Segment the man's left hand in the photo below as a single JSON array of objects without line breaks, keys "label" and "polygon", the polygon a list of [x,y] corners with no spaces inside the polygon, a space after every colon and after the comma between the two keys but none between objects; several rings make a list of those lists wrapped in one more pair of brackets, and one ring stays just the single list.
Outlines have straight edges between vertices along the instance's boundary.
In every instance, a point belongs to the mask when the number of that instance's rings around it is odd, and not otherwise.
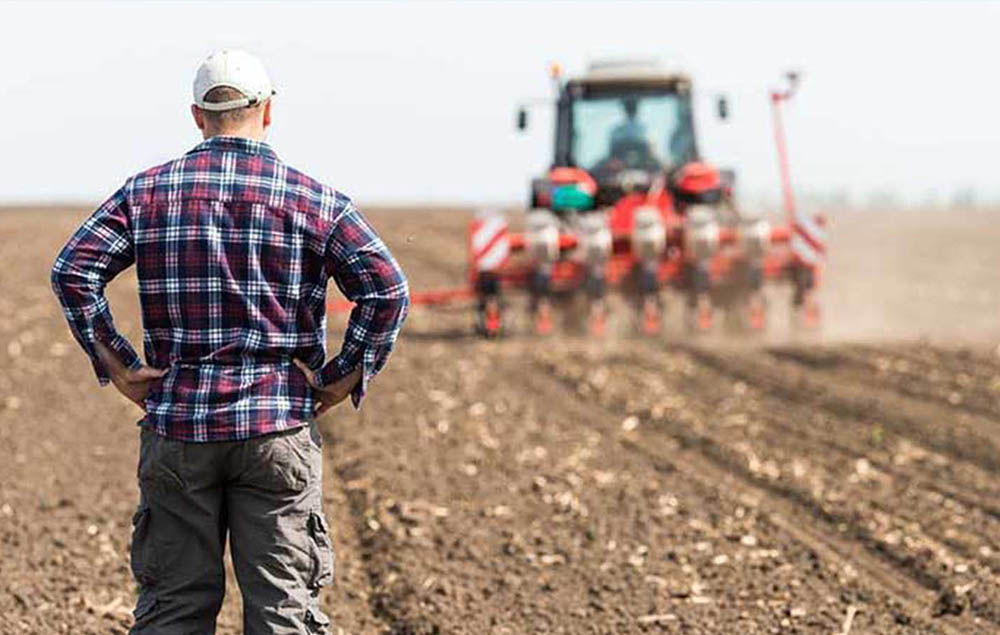
[{"label": "man's left hand", "polygon": [[108,370],[112,382],[121,394],[144,410],[145,410],[145,400],[150,390],[153,381],[157,380],[164,376],[168,371],[167,369],[156,369],[143,365],[133,369],[127,368],[106,345],[98,341],[96,345],[97,355]]},{"label": "man's left hand", "polygon": [[313,390],[314,396],[317,402],[314,414],[319,417],[328,410],[346,399],[361,379],[362,371],[360,365],[343,377],[326,386],[320,386],[315,372],[310,369],[307,364],[298,359],[293,359],[294,364],[303,372],[308,383]]}]

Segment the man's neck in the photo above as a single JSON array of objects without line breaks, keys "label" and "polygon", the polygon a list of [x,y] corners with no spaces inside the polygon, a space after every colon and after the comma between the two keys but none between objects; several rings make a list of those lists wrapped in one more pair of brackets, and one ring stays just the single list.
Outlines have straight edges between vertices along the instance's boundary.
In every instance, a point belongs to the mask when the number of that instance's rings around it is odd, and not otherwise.
[{"label": "man's neck", "polygon": [[247,139],[254,141],[261,142],[266,139],[266,134],[264,130],[243,129],[239,130],[221,130],[204,133],[204,139],[209,139],[213,137],[220,136],[235,137]]}]

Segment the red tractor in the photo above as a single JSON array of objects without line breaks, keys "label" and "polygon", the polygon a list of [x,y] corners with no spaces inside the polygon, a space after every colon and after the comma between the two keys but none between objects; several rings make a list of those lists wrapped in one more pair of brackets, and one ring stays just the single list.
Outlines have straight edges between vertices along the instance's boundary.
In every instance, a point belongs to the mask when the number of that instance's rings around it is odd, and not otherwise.
[{"label": "red tractor", "polygon": [[[532,325],[537,334],[552,331],[555,304],[584,302],[587,326],[594,335],[605,331],[609,290],[616,289],[631,300],[640,329],[649,335],[660,332],[665,297],[673,290],[682,296],[686,326],[695,332],[709,331],[719,312],[732,324],[750,330],[764,329],[767,315],[762,287],[767,280],[790,282],[795,322],[814,327],[820,318],[814,296],[825,245],[823,219],[797,214],[789,184],[779,106],[792,94],[796,76],[789,75],[789,90],[771,93],[788,225],[772,226],[766,219],[740,211],[733,198],[734,175],[704,162],[699,155],[692,113],[691,81],[686,75],[668,72],[656,63],[594,63],[584,76],[563,81],[557,68],[552,72],[557,88],[555,146],[551,170],[531,183],[529,208],[521,232],[512,232],[502,215],[481,215],[472,222],[469,233],[470,285],[477,302],[479,332],[494,337],[505,329],[504,290],[521,289],[528,291]],[[518,112],[518,129],[527,128],[527,111]],[[726,118],[727,104],[720,98],[719,117]]]}]

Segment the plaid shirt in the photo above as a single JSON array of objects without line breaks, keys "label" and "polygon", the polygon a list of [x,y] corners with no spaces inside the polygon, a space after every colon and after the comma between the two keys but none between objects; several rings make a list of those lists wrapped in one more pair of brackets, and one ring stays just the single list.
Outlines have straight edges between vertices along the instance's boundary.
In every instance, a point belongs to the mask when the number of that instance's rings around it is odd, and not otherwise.
[{"label": "plaid shirt", "polygon": [[[379,237],[348,198],[282,163],[267,144],[242,138],[217,136],[206,140],[183,157],[133,176],[85,222],[59,254],[52,271],[52,283],[76,339],[89,355],[101,385],[109,383],[108,371],[96,356],[95,341],[100,340],[131,369],[142,363],[129,342],[116,331],[104,292],[105,285],[129,265],[136,264],[148,366],[170,369],[163,379],[155,381],[146,400],[146,416],[140,423],[169,438],[198,442],[244,439],[306,424],[313,417],[314,399],[304,376],[291,362],[297,357],[319,372],[318,379],[325,386],[362,365],[362,378],[351,394],[357,407],[371,378],[384,366],[408,309],[408,287],[403,273]],[[326,288],[330,277],[355,305],[340,353],[326,362],[325,328]]]}]

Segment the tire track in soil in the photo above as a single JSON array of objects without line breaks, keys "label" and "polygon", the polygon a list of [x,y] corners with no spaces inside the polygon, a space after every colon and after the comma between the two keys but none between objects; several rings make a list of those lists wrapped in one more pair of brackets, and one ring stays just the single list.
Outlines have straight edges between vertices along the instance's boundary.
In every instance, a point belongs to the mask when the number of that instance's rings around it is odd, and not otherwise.
[{"label": "tire track in soil", "polygon": [[[350,546],[357,553],[370,617],[375,620],[367,632],[390,633],[394,635],[428,634],[440,632],[436,625],[420,616],[420,610],[414,601],[414,588],[411,581],[401,577],[399,567],[393,562],[394,536],[378,523],[374,509],[377,493],[370,489],[364,474],[363,451],[345,437],[340,426],[331,425],[326,427],[338,457],[330,461],[340,499],[345,503],[351,532]],[[454,246],[464,240],[464,222],[456,226],[454,215],[468,216],[459,210],[436,210],[416,218],[411,214],[375,214],[379,226],[392,226],[392,233],[380,231],[409,278],[412,289],[454,284],[463,277],[464,253],[457,253]],[[333,340],[340,334],[335,327],[330,333]]]},{"label": "tire track in soil", "polygon": [[364,564],[368,587],[368,605],[371,615],[380,625],[379,631],[393,635],[432,635],[440,632],[437,625],[414,614],[420,611],[413,606],[414,587],[410,581],[399,576],[398,568],[393,563],[392,554],[395,548],[393,537],[376,523],[372,511],[372,492],[362,487],[346,487],[355,471],[355,466],[347,465],[338,469],[338,476],[345,485],[344,493],[353,523],[354,534],[359,537],[357,544],[361,560]]},{"label": "tire track in soil", "polygon": [[[885,442],[873,446],[857,440],[872,434],[870,422],[861,419],[839,417],[836,421],[839,431],[849,428],[850,434],[827,435],[823,426],[827,421],[816,415],[810,405],[777,400],[766,395],[762,396],[773,400],[773,406],[796,415],[797,420],[809,421],[818,425],[799,426],[787,423],[785,418],[770,414],[767,407],[756,409],[754,415],[767,421],[768,425],[789,435],[788,440],[805,450],[813,450],[818,447],[830,449],[846,459],[856,459],[863,456],[874,467],[915,487],[933,491],[970,509],[1000,520],[1000,506],[992,502],[1000,497],[1000,488],[983,488],[983,483],[991,481],[991,475],[977,466],[961,461],[952,462],[942,457],[943,465],[938,461],[902,461],[897,464],[889,457],[878,458],[875,451]],[[618,359],[653,372],[661,370],[656,357],[647,352],[647,356],[629,359],[613,356],[609,361]],[[932,451],[905,439],[909,450],[923,456],[933,456]],[[685,390],[689,384],[681,378]],[[966,490],[948,484],[952,482]],[[725,379],[721,375],[716,381]],[[928,469],[931,473],[921,474]]]},{"label": "tire track in soil", "polygon": [[[769,520],[800,544],[815,551],[821,558],[843,569],[850,568],[856,569],[892,597],[895,603],[918,615],[925,614],[927,606],[938,602],[937,593],[928,593],[924,585],[909,583],[907,577],[896,576],[896,570],[871,557],[856,545],[811,526],[812,515],[803,517],[801,510],[784,502],[788,500],[801,505],[801,501],[795,498],[786,499],[786,493],[768,488],[758,488],[744,475],[734,478],[731,464],[723,460],[717,465],[706,464],[702,459],[705,454],[695,457],[688,453],[681,452],[665,455],[647,446],[630,441],[626,444],[635,451],[703,482],[726,486],[741,496],[767,500],[761,506],[767,510]],[[943,622],[935,622],[934,627],[949,635],[966,635],[977,632],[988,632],[973,625],[954,626]],[[783,498],[776,498],[775,493]]]},{"label": "tire track in soil", "polygon": [[[891,348],[883,349],[846,346],[834,349],[828,347],[813,349],[786,347],[774,347],[766,349],[767,354],[780,360],[794,363],[823,372],[849,383],[857,383],[859,375],[865,375],[867,379],[903,395],[945,407],[954,412],[962,411],[981,416],[1000,425],[1000,395],[995,387],[1000,384],[1000,369],[994,369],[982,378],[982,372],[966,366],[959,370],[940,363],[940,356],[933,362],[914,355],[901,355],[899,349]],[[986,379],[989,383],[976,381]]]},{"label": "tire track in soil", "polygon": [[335,581],[332,589],[328,592],[323,607],[332,622],[331,635],[358,635],[364,633],[384,633],[390,629],[384,615],[373,609],[371,579],[365,560],[366,549],[360,538],[352,492],[345,486],[343,466],[338,465],[338,457],[344,440],[337,438],[337,427],[324,421],[321,425],[324,442],[324,506],[327,517],[330,521],[330,534],[334,544],[335,556]]},{"label": "tire track in soil", "polygon": [[[400,578],[399,568],[393,564],[392,554],[395,548],[393,536],[378,524],[374,510],[376,495],[370,488],[364,473],[364,453],[357,440],[348,438],[342,425],[332,423],[324,427],[332,447],[328,453],[328,482],[336,491],[345,513],[340,526],[350,528],[350,537],[345,546],[356,555],[357,571],[348,586],[364,589],[363,599],[368,609],[367,618],[354,616],[353,622],[363,631],[407,635],[439,632],[435,625],[417,617],[419,610],[412,605],[413,587],[409,581]],[[408,275],[412,289],[452,284],[461,277],[464,253],[457,253],[453,246],[464,240],[464,222],[456,224],[453,217],[467,215],[459,210],[435,210],[419,214],[372,213],[377,228]],[[335,325],[331,330],[331,341],[335,342],[341,334]],[[339,316],[338,321],[346,323],[346,316]]]},{"label": "tire track in soil", "polygon": [[[908,388],[913,382],[919,382],[932,397],[937,396],[953,408],[979,413],[1000,424],[1000,362],[995,355],[986,355],[966,348],[946,349],[917,345],[888,347],[884,349],[869,345],[856,347],[858,356],[876,359],[876,364],[884,365],[888,362],[895,371],[901,364],[905,371],[899,383]],[[945,386],[935,383],[943,373]],[[956,404],[956,394],[960,399]]]},{"label": "tire track in soil", "polygon": [[[826,510],[827,505],[845,510],[836,517],[849,519],[865,543],[941,593],[941,606],[956,611],[967,605],[977,615],[995,621],[998,617],[995,607],[998,593],[991,593],[990,570],[997,567],[996,537],[1000,532],[993,517],[981,515],[979,508],[964,509],[952,502],[920,492],[916,484],[930,482],[895,469],[890,462],[871,460],[871,448],[856,443],[850,447],[822,434],[829,429],[806,409],[775,401],[755,408],[752,403],[760,397],[747,390],[740,400],[739,414],[768,423],[764,433],[726,448],[731,461],[755,461],[755,455],[742,446],[749,443],[759,455],[772,457],[782,469],[776,474],[764,473],[771,479],[786,483],[796,495]],[[788,475],[788,466],[802,465],[801,461],[824,464],[824,485],[817,493],[815,477],[803,479]],[[710,393],[682,382],[680,391],[697,393],[699,404],[706,403],[709,411],[718,406],[721,417],[734,409],[724,398],[716,403]],[[838,437],[853,439],[850,428],[859,422],[841,419],[836,422]],[[706,387],[724,386],[728,383],[725,377],[705,377],[700,366],[698,375]],[[857,483],[856,461],[865,456],[864,472],[871,478]],[[968,589],[979,588],[966,599],[948,597],[957,589]],[[832,448],[839,461],[827,454],[816,455],[815,448]],[[786,416],[802,424],[798,427],[782,422]],[[974,564],[978,561],[983,566],[970,569],[962,560]],[[873,477],[871,465],[885,474]],[[966,569],[979,575],[971,578],[963,573]],[[712,438],[724,438],[725,429]],[[779,433],[768,436],[765,431],[772,429]],[[642,361],[655,364],[657,357]],[[795,448],[797,453],[788,454],[788,448]],[[918,461],[917,467],[928,465]]]},{"label": "tire track in soil", "polygon": [[[748,438],[718,444],[729,462],[747,464],[767,456],[772,470],[750,470],[764,473],[772,484],[828,513],[828,507],[844,510],[831,516],[855,528],[861,540],[882,556],[911,571],[912,575],[940,593],[940,606],[954,613],[967,605],[974,614],[995,621],[1000,618],[996,610],[998,593],[990,579],[998,561],[995,539],[1000,533],[995,517],[982,514],[977,501],[967,510],[952,501],[918,491],[918,484],[931,482],[890,465],[896,453],[881,462],[871,459],[873,449],[862,444],[844,445],[836,439],[855,440],[851,427],[863,428],[860,422],[842,419],[835,421],[837,437],[826,436],[830,426],[806,407],[767,399],[755,406],[762,397],[744,388],[738,403],[717,388],[731,384],[725,376],[715,376],[708,367],[699,366],[690,380],[687,373],[671,373],[676,391],[682,394],[695,394],[704,418],[750,417],[753,421],[766,422],[766,427]],[[642,368],[645,373],[672,367],[669,354],[644,351],[633,360],[613,355],[614,362]],[[743,433],[717,426],[712,439],[730,439]],[[813,464],[825,465],[819,491],[816,480],[805,467]],[[649,378],[638,374],[632,378],[629,367],[616,372],[638,386]],[[869,479],[856,479],[855,463],[862,456]],[[840,462],[827,454],[816,455],[815,448],[831,448]],[[958,589],[973,590],[965,599],[950,597]],[[870,465],[895,478],[874,477]],[[918,461],[910,468],[930,467],[930,463]],[[992,475],[978,474],[978,478],[993,482]],[[953,472],[943,475],[946,480],[957,481]],[[799,422],[799,426],[784,423],[786,418]],[[788,474],[801,465],[801,474]],[[837,475],[846,476],[841,487]],[[631,411],[635,411],[639,404],[631,403]],[[946,489],[929,486],[928,490]],[[932,473],[928,478],[942,477]]]},{"label": "tire track in soil", "polygon": [[336,492],[335,497],[342,507],[338,527],[349,527],[349,537],[343,540],[353,567],[347,572],[349,593],[352,597],[362,600],[367,608],[366,614],[360,616],[356,610],[351,617],[353,626],[345,629],[347,634],[374,633],[393,635],[432,635],[439,632],[437,626],[419,617],[419,608],[412,606],[413,587],[409,580],[400,577],[399,568],[394,564],[392,555],[396,547],[393,536],[377,523],[373,509],[375,497],[364,471],[364,452],[361,440],[347,437],[342,425],[335,421],[323,427],[329,443],[327,466],[331,467],[326,481]]},{"label": "tire track in soil", "polygon": [[[691,430],[689,425],[681,421],[667,420],[665,424],[657,426],[657,430],[665,432],[681,443],[682,453],[665,454],[652,450],[650,445],[631,443],[632,448],[656,460],[664,461],[707,482],[726,482],[744,494],[767,499],[766,508],[778,514],[779,522],[800,542],[832,558],[834,562],[850,563],[874,579],[902,605],[917,614],[923,614],[940,602],[936,581],[908,567],[906,562],[887,557],[867,539],[862,528],[854,526],[853,540],[842,538],[840,527],[849,523],[851,519],[834,514],[797,490],[759,477],[745,468],[745,463],[729,453],[713,439]],[[978,627],[964,618],[959,618],[963,625],[962,631],[938,620],[933,623],[949,633],[974,633]],[[814,519],[820,519],[827,528],[826,532],[808,526]],[[634,413],[635,409],[619,408],[615,412],[622,416]],[[780,518],[799,518],[804,524],[789,524]],[[574,382],[563,377],[556,380],[572,389]],[[543,363],[542,368],[557,375],[559,369]],[[733,476],[739,478],[739,483],[733,483]]]},{"label": "tire track in soil", "polygon": [[917,344],[891,344],[887,345],[867,344],[856,344],[849,348],[863,355],[871,356],[887,354],[927,369],[938,367],[954,372],[971,372],[977,376],[992,378],[1000,372],[1000,359],[996,352],[989,354],[966,347],[944,348],[923,343]]},{"label": "tire track in soil", "polygon": [[[907,549],[888,539],[890,532],[886,531],[877,536],[866,530],[864,505],[857,506],[861,513],[852,525],[860,528],[865,541],[880,555],[888,558],[940,591],[941,606],[950,611],[961,611],[966,604],[976,615],[995,621],[1000,621],[1000,613],[996,609],[999,592],[990,581],[989,571],[996,568],[996,536],[1000,535],[991,505],[978,496],[963,496],[952,487],[934,485],[930,479],[938,478],[958,484],[957,471],[934,473],[911,480],[913,472],[902,475],[903,483],[877,500],[877,490],[859,489],[857,499],[871,505],[873,514],[910,520],[906,523],[896,525],[908,541],[921,535],[933,555],[931,559],[919,557],[920,549],[914,548]],[[951,571],[959,558],[953,557],[956,552],[972,562],[983,562],[979,578],[973,578],[972,583]],[[913,491],[919,484],[927,484],[926,489],[956,499],[970,508],[964,511],[953,503],[945,505]],[[801,445],[807,458],[810,448],[827,447],[838,442],[821,436]],[[790,439],[774,439],[777,445],[790,445],[789,441],[809,434],[808,430],[787,428]],[[764,410],[773,408],[776,413],[786,414],[795,404],[776,401]],[[909,463],[913,470],[939,467],[937,461]],[[978,589],[963,600],[952,597],[956,590],[974,588]],[[838,418],[836,422],[838,432],[846,425],[862,424],[850,419]],[[996,480],[988,472],[972,475],[981,481],[993,484]],[[855,456],[871,457],[871,451],[855,444]],[[884,464],[886,474],[899,476],[900,471]],[[981,497],[996,496],[996,487],[986,494],[980,492]],[[954,520],[952,514],[963,513],[959,520]],[[804,413],[809,409],[800,404],[798,408]],[[725,383],[724,378],[720,378],[711,383]],[[806,415],[797,420],[810,421]],[[838,435],[852,440],[852,435]],[[804,493],[808,499],[810,493],[807,488]],[[965,564],[955,570],[961,573]],[[976,472],[970,466],[967,472]],[[771,418],[769,423],[779,419]]]},{"label": "tire track in soil", "polygon": [[[1000,505],[992,502],[1000,497],[1000,491],[995,487],[983,489],[982,484],[991,481],[990,476],[995,472],[961,455],[950,454],[946,462],[919,463],[920,468],[940,467],[938,472],[929,475],[929,480],[916,475],[912,465],[906,464],[909,469],[871,458],[870,453],[855,444],[853,451],[864,454],[884,471],[909,479],[923,487],[935,491],[968,507],[977,509],[996,518],[1000,518]],[[681,350],[704,362],[706,355],[710,361],[706,366],[725,376],[729,376],[755,386],[781,403],[784,408],[794,407],[804,411],[810,411],[818,405],[811,399],[802,396],[809,394],[808,386],[799,391],[801,380],[798,376],[785,384],[764,361],[753,362],[743,353],[738,364],[733,364],[734,357],[698,348],[677,347],[664,350]],[[849,407],[850,415],[845,417],[838,400],[831,409],[820,403],[820,408],[836,418],[838,424],[846,423],[856,426],[859,436],[864,436],[864,428],[874,422],[882,425],[886,418],[879,413],[857,407]],[[893,426],[890,431],[910,443],[915,450],[929,454],[942,449],[925,443],[911,442],[913,428],[904,423]],[[841,439],[826,437],[823,441],[824,446],[843,447]],[[790,433],[803,434],[803,429],[789,428]],[[637,359],[630,362],[648,365],[648,360]],[[785,425],[778,419],[770,418],[774,425]],[[960,485],[962,489],[948,483]]]},{"label": "tire track in soil", "polygon": [[[896,497],[909,497],[916,505],[912,508],[888,503],[874,497],[866,501],[876,511],[886,515],[920,523],[924,534],[936,543],[943,543],[969,560],[983,560],[987,566],[997,565],[993,552],[984,557],[979,549],[982,543],[989,543],[996,534],[996,523],[991,523],[989,529],[970,528],[969,532],[979,539],[979,545],[970,545],[955,536],[943,535],[926,526],[938,516],[945,516],[956,511],[974,513],[981,511],[990,514],[991,508],[961,495],[955,495],[951,488],[939,487],[927,480],[900,469],[885,460],[873,459],[867,448],[845,444],[826,436],[810,425],[799,427],[785,423],[780,417],[770,417],[765,414],[767,409],[747,409],[755,420],[764,421],[777,435],[759,434],[753,438],[759,443],[782,443],[781,451],[793,449],[797,452],[782,458],[781,465],[792,465],[801,457],[815,457],[815,449],[821,447],[832,450],[838,460],[834,461],[812,458],[812,461],[824,466],[831,475],[828,481],[836,482],[836,474],[844,472],[845,467],[855,465],[861,456],[874,469],[897,479],[891,483],[892,491],[882,493],[883,498],[898,503]],[[964,505],[967,509],[942,508],[939,501],[925,501],[923,497],[913,497],[913,490],[931,490]],[[936,544],[936,550],[940,551],[943,544]],[[799,422],[807,419],[796,417]]]},{"label": "tire track in soil", "polygon": [[[907,570],[908,562],[904,559],[888,558],[889,567],[861,550],[877,551],[873,547],[874,543],[865,532],[858,532],[856,525],[850,537],[863,541],[863,545],[833,538],[804,524],[792,524],[779,515],[771,519],[800,543],[815,550],[828,560],[843,565],[849,564],[876,581],[901,605],[917,615],[927,615],[929,607],[939,604],[936,582],[919,571]],[[794,489],[759,479],[751,473],[742,471],[737,457],[727,454],[709,440],[701,437],[693,443],[688,435],[680,435],[681,442],[690,448],[696,448],[700,458],[709,460],[717,464],[715,469],[706,468],[702,460],[692,463],[690,459],[674,459],[675,468],[678,460],[684,464],[682,470],[706,481],[724,483],[742,495],[752,495],[766,491],[771,502],[761,506],[773,513],[783,514],[809,522],[817,518],[822,519],[831,533],[848,524],[848,517],[831,513]],[[646,446],[632,445],[636,450],[652,458],[666,462],[671,460]],[[938,624],[947,632],[957,633],[971,631],[950,629]],[[739,473],[741,482],[734,485],[731,476]],[[911,584],[896,582],[902,577],[910,578]],[[922,598],[917,602],[904,602],[904,598]],[[901,576],[895,567],[905,569],[906,576]],[[793,512],[787,512],[791,508],[786,501],[799,508]],[[753,482],[763,487],[753,487]]]},{"label": "tire track in soil", "polygon": [[921,445],[932,448],[955,459],[972,463],[989,472],[1000,472],[1000,452],[994,423],[972,416],[951,412],[940,406],[927,403],[914,403],[892,391],[856,382],[845,385],[824,378],[821,371],[771,358],[756,358],[751,355],[708,349],[695,345],[669,345],[665,350],[681,350],[695,358],[698,362],[762,390],[784,401],[804,404],[820,408],[836,416],[875,421],[901,436],[916,438]]}]

